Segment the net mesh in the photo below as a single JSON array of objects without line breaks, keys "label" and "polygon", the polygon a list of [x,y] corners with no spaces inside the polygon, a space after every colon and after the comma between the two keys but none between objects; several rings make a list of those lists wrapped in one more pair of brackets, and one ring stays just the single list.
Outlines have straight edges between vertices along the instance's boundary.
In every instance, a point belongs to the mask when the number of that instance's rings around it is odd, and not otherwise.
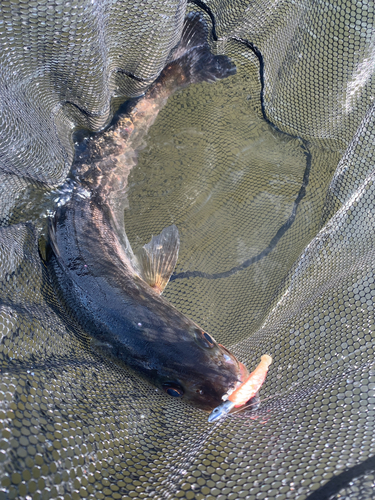
[{"label": "net mesh", "polygon": [[[373,73],[374,59],[373,2],[273,1],[152,1],[5,1],[0,2],[1,119],[0,164],[0,370],[1,478],[0,499],[97,498],[276,499],[371,498],[374,482],[375,363],[374,358],[374,220],[375,214]],[[39,254],[38,238],[46,232],[46,218],[68,187],[60,188],[80,147],[72,141],[72,131],[81,128],[97,131],[108,122],[121,101],[142,93],[163,68],[170,51],[178,43],[187,9],[201,11],[209,26],[212,51],[229,55],[237,66],[237,75],[213,84],[196,84],[173,96],[160,114],[129,177],[125,229],[134,250],[174,222],[180,230],[181,246],[178,265],[164,295],[181,311],[192,318],[252,369],[266,351],[275,359],[260,395],[261,403],[210,425],[204,412],[167,397],[121,366],[91,350],[88,336],[61,306]]]}]

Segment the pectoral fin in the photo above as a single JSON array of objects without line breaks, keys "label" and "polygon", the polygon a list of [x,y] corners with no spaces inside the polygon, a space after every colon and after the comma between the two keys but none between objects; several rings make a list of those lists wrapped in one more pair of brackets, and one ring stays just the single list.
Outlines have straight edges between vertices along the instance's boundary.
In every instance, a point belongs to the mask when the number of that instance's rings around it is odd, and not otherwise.
[{"label": "pectoral fin", "polygon": [[152,237],[151,241],[142,247],[136,254],[143,279],[156,291],[161,295],[173,272],[177,262],[180,242],[178,230],[175,225],[171,225],[163,230],[159,235]]}]

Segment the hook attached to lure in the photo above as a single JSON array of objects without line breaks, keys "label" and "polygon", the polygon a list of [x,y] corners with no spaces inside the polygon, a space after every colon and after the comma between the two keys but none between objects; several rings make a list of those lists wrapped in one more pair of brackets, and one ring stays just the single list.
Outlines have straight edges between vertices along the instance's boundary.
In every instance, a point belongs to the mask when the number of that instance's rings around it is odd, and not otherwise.
[{"label": "hook attached to lure", "polygon": [[208,417],[208,422],[213,422],[228,414],[233,408],[242,406],[253,397],[254,397],[264,382],[267,374],[268,369],[273,360],[270,355],[263,355],[259,364],[244,383],[229,396],[227,400],[214,409]]}]

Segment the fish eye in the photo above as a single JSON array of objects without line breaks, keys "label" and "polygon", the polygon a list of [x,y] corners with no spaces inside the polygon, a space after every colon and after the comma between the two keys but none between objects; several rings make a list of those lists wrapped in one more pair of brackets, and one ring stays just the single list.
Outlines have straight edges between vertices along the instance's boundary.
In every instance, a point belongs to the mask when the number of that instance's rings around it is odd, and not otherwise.
[{"label": "fish eye", "polygon": [[214,341],[210,335],[208,333],[204,332],[203,331],[203,336],[206,340],[210,346],[211,347],[215,346],[214,345]]},{"label": "fish eye", "polygon": [[206,348],[213,348],[215,344],[215,343],[211,336],[207,333],[197,328],[194,328],[194,331],[196,338],[201,345]]},{"label": "fish eye", "polygon": [[175,397],[179,397],[183,396],[184,392],[184,391],[180,385],[173,383],[166,383],[162,385],[162,386],[165,392],[170,396]]}]

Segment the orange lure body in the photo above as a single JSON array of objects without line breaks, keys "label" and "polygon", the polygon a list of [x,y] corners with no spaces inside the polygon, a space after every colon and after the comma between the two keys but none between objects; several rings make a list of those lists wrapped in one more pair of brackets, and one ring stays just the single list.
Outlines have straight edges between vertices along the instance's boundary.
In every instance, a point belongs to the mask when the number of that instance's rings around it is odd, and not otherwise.
[{"label": "orange lure body", "polygon": [[269,366],[272,362],[272,357],[268,355],[264,355],[261,357],[261,361],[254,371],[251,373],[246,381],[228,397],[229,401],[233,402],[235,407],[239,407],[242,406],[253,397],[254,397],[260,388],[263,384],[266,378]]},{"label": "orange lure body", "polygon": [[226,415],[234,408],[243,406],[248,401],[255,396],[263,384],[267,375],[268,369],[273,359],[268,355],[263,355],[259,364],[256,368],[242,384],[234,391],[230,395],[227,400],[212,411],[209,417],[209,422],[212,422]]}]

